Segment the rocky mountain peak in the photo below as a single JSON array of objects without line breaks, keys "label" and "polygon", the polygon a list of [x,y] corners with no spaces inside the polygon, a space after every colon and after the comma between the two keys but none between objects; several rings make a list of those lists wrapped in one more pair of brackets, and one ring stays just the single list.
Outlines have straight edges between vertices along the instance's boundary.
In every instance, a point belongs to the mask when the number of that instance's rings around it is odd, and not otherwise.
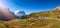
[{"label": "rocky mountain peak", "polygon": [[17,10],[15,13],[16,16],[25,16],[25,12],[23,11]]}]

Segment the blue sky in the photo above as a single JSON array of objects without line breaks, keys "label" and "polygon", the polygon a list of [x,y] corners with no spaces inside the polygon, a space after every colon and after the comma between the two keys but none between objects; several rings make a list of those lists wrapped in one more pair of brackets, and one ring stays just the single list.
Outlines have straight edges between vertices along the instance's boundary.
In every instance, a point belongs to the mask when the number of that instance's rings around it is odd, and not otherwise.
[{"label": "blue sky", "polygon": [[51,10],[60,5],[60,0],[0,0],[0,6],[3,6],[7,8],[10,8],[11,11],[15,12],[16,10],[25,11],[27,15],[28,14],[34,12],[39,12],[44,11]]}]

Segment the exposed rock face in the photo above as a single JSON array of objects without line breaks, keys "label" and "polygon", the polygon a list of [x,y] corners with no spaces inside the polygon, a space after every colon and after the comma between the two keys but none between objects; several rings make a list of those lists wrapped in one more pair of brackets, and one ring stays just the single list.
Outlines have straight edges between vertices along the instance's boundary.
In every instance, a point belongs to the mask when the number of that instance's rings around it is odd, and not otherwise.
[{"label": "exposed rock face", "polygon": [[4,8],[0,7],[0,19],[5,20],[10,20],[15,19],[15,18],[11,12],[10,13],[9,9]]},{"label": "exposed rock face", "polygon": [[25,12],[23,11],[17,10],[15,13],[16,16],[20,18],[24,16],[25,16]]}]

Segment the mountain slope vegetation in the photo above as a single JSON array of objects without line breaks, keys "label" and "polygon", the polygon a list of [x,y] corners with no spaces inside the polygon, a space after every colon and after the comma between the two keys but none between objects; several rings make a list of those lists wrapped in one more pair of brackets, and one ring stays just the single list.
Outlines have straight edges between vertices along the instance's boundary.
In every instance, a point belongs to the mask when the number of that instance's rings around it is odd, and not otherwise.
[{"label": "mountain slope vegetation", "polygon": [[32,13],[26,17],[27,19],[30,18],[34,18],[38,17],[45,18],[45,17],[52,18],[56,18],[60,19],[60,7],[56,7],[58,8],[48,11],[41,12],[33,13]]}]

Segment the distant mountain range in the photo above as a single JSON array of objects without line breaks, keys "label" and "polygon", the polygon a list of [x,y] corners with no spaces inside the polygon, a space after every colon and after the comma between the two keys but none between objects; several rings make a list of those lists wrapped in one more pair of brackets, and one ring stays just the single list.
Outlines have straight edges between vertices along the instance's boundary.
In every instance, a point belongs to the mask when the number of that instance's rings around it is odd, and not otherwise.
[{"label": "distant mountain range", "polygon": [[0,7],[0,20],[10,20],[18,18],[21,18],[25,16],[25,12],[24,11],[20,11],[20,10],[15,12],[15,13],[9,10],[9,8],[6,8]]},{"label": "distant mountain range", "polygon": [[[39,12],[32,13],[28,15],[26,15],[24,11],[17,10],[15,13],[9,10],[10,9],[6,10],[9,11],[7,12],[5,14],[3,9],[2,12],[0,8],[0,20],[2,19],[3,20],[7,20],[8,19],[9,20],[14,18],[15,19],[23,19],[21,18],[26,19],[33,19],[31,18],[36,19],[58,19],[56,18],[60,19],[60,6],[55,8],[54,9],[49,11]],[[9,12],[10,14],[7,13]],[[4,14],[4,15],[3,16],[3,14]],[[7,15],[6,16],[6,14],[7,14]],[[11,16],[10,17],[10,15],[11,15]]]}]

